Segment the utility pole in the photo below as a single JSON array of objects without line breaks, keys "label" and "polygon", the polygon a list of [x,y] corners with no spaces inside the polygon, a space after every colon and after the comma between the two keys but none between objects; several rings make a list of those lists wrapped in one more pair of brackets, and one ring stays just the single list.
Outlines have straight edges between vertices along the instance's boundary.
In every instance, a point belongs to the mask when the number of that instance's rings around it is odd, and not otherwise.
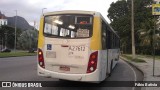
[{"label": "utility pole", "polygon": [[14,52],[16,52],[16,39],[17,27],[17,10],[15,10],[16,14],[15,19],[15,37],[14,48]]},{"label": "utility pole", "polygon": [[155,36],[156,24],[156,16],[154,16],[154,21],[155,19],[154,24],[154,28],[152,37],[153,39],[153,47],[152,45],[153,49],[153,76],[155,76]]},{"label": "utility pole", "polygon": [[43,16],[43,11],[48,8],[42,8],[42,14]]},{"label": "utility pole", "polygon": [[136,58],[135,51],[135,43],[134,30],[134,0],[131,0],[131,30],[132,44],[132,59],[134,60]]},{"label": "utility pole", "polygon": [[156,41],[155,39],[157,38],[155,38],[157,27],[156,28],[157,24],[157,19],[159,18],[160,14],[159,7],[160,9],[160,0],[153,0],[152,9],[152,14],[154,17],[154,28],[152,36],[152,41],[153,39],[152,45],[153,51],[152,49],[153,63],[153,76],[155,76],[155,66],[156,68],[155,64],[156,66],[155,62],[156,64],[155,58],[155,54],[156,52],[155,51],[156,47],[155,49]]},{"label": "utility pole", "polygon": [[2,50],[3,48],[3,36],[2,38]]},{"label": "utility pole", "polygon": [[3,34],[5,34],[5,49],[7,49],[7,32]]},{"label": "utility pole", "polygon": [[[0,51],[2,50],[2,42],[0,46]],[[0,40],[0,43],[2,40]],[[1,35],[0,35],[1,36]],[[1,39],[1,38],[0,39]]]}]

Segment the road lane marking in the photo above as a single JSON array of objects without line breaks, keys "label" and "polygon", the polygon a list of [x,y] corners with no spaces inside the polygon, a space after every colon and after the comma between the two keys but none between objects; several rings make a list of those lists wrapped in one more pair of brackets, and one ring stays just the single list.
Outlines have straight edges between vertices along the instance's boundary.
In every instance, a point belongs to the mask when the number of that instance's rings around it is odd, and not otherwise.
[{"label": "road lane marking", "polygon": [[[137,81],[136,78],[137,80],[137,76],[136,73],[133,68],[134,67],[132,67],[126,62],[122,60],[133,72],[134,73],[134,77],[135,77],[134,81]],[[132,90],[135,90],[135,87],[132,87]]]}]

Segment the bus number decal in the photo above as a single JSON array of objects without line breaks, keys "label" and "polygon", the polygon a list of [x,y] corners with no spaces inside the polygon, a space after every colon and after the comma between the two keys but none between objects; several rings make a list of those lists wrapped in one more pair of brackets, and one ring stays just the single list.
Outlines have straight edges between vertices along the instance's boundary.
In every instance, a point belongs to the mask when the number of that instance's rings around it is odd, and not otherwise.
[{"label": "bus number decal", "polygon": [[85,46],[69,46],[69,51],[85,51]]}]

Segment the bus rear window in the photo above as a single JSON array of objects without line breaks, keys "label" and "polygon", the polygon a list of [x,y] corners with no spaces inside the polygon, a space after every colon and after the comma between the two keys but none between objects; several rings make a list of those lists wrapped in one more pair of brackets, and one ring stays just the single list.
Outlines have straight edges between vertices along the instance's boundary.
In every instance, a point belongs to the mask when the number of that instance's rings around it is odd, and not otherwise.
[{"label": "bus rear window", "polygon": [[65,38],[88,38],[92,36],[93,26],[93,16],[89,15],[54,15],[52,16],[47,16],[45,17],[44,28],[44,34],[46,37],[50,37]]}]

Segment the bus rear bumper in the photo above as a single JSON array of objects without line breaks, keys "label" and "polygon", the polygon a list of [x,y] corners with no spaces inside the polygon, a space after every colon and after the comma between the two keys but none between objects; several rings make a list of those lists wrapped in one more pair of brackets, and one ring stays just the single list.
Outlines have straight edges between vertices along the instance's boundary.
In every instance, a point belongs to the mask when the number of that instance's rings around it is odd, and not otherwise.
[{"label": "bus rear bumper", "polygon": [[70,74],[55,72],[51,71],[41,68],[38,64],[38,76],[41,76],[54,78],[67,80],[76,81],[92,82],[99,82],[100,81],[99,70],[98,69],[93,72],[94,73],[82,74]]}]

